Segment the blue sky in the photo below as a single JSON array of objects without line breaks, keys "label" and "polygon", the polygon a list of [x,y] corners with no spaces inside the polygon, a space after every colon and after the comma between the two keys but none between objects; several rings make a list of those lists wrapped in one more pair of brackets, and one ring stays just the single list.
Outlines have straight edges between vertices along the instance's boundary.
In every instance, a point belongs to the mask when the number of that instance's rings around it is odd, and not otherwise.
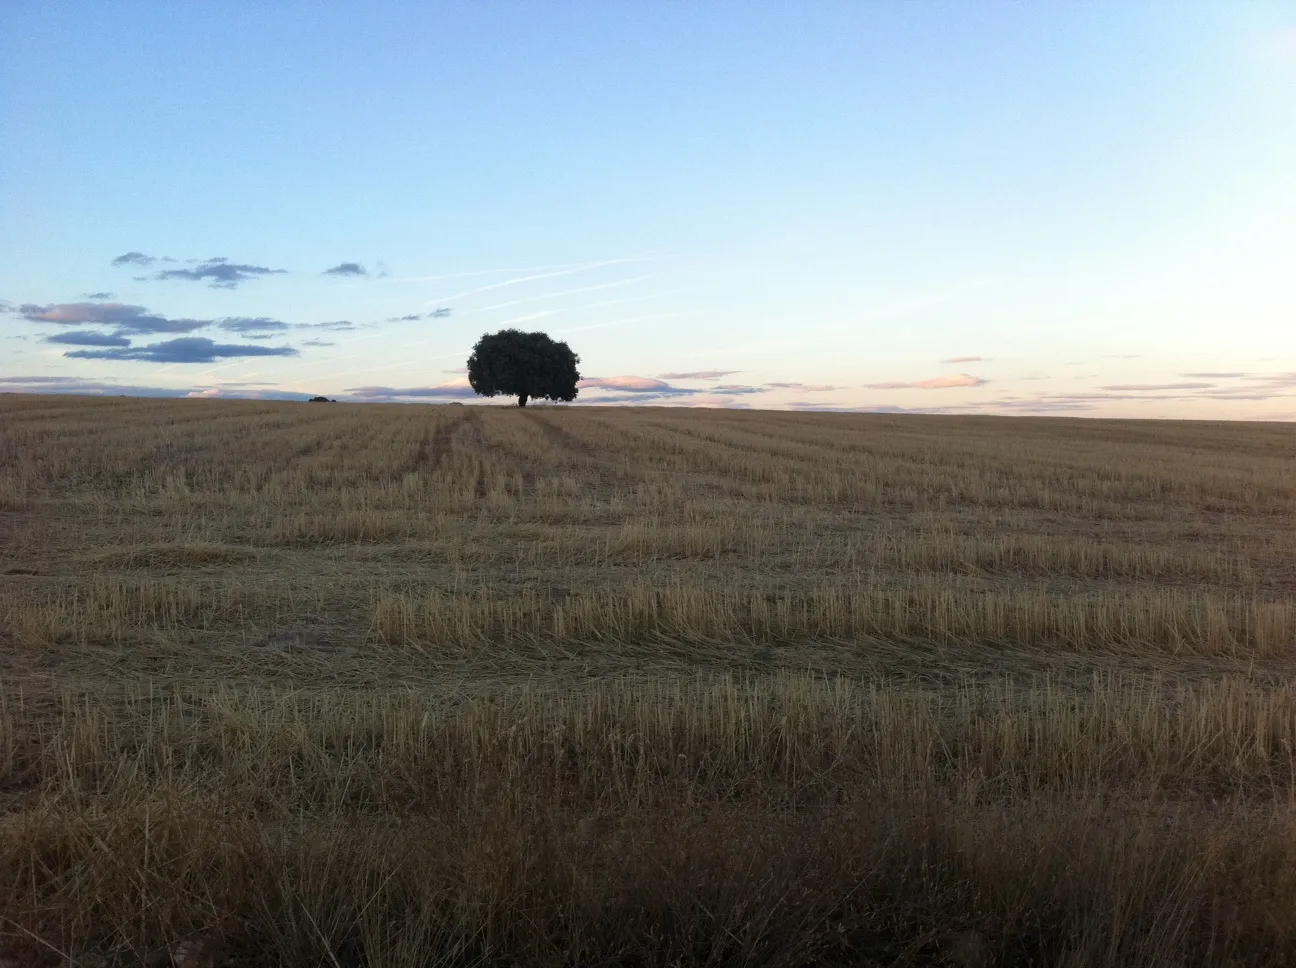
[{"label": "blue sky", "polygon": [[548,331],[581,354],[582,402],[1119,416],[1296,419],[1296,3],[472,3],[0,4],[0,389],[222,395],[324,394],[357,399],[450,400],[469,394],[459,370],[480,334],[507,326]]}]

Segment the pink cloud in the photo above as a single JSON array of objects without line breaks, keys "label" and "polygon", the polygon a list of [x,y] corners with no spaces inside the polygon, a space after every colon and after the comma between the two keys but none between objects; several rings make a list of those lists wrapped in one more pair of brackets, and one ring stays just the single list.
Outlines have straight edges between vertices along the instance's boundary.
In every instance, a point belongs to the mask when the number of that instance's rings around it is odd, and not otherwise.
[{"label": "pink cloud", "polygon": [[670,392],[678,390],[667,383],[657,379],[627,375],[623,376],[596,378],[587,378],[578,382],[577,387],[583,389],[605,389],[635,392]]},{"label": "pink cloud", "polygon": [[989,362],[988,358],[980,356],[957,356],[944,359],[940,362],[947,363]]},{"label": "pink cloud", "polygon": [[987,381],[981,378],[968,374],[950,374],[913,382],[894,381],[864,385],[869,389],[940,389],[970,387],[976,387],[984,385]]}]

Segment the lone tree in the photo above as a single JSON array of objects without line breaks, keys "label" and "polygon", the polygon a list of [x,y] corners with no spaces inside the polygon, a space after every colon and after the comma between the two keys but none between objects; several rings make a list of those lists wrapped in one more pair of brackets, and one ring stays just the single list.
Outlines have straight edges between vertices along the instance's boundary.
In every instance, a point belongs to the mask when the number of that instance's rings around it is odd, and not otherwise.
[{"label": "lone tree", "polygon": [[543,332],[525,333],[515,329],[506,329],[496,333],[483,335],[474,348],[467,365],[469,383],[476,393],[484,396],[517,395],[519,407],[525,407],[529,398],[544,398],[556,401],[570,401],[576,399],[580,375],[576,368],[580,358],[563,342],[556,342]]}]

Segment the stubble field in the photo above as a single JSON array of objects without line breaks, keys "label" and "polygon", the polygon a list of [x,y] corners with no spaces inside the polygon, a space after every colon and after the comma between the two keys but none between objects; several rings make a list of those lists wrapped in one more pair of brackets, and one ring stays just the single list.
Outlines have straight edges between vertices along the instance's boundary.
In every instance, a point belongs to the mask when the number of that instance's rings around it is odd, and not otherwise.
[{"label": "stubble field", "polygon": [[430,965],[1296,965],[1296,427],[1264,425],[635,409],[442,407],[0,396],[0,957],[31,964]]}]

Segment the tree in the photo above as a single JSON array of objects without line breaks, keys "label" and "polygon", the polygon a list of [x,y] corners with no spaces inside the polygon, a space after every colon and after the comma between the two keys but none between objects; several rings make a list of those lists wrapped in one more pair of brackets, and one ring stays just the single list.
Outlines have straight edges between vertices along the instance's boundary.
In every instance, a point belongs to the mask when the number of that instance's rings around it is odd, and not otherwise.
[{"label": "tree", "polygon": [[515,329],[507,329],[496,333],[483,335],[474,348],[467,365],[469,383],[477,394],[485,396],[517,395],[519,407],[525,407],[529,398],[542,398],[558,401],[570,401],[576,399],[580,377],[577,367],[580,358],[563,342],[556,342],[543,332],[525,333]]}]

